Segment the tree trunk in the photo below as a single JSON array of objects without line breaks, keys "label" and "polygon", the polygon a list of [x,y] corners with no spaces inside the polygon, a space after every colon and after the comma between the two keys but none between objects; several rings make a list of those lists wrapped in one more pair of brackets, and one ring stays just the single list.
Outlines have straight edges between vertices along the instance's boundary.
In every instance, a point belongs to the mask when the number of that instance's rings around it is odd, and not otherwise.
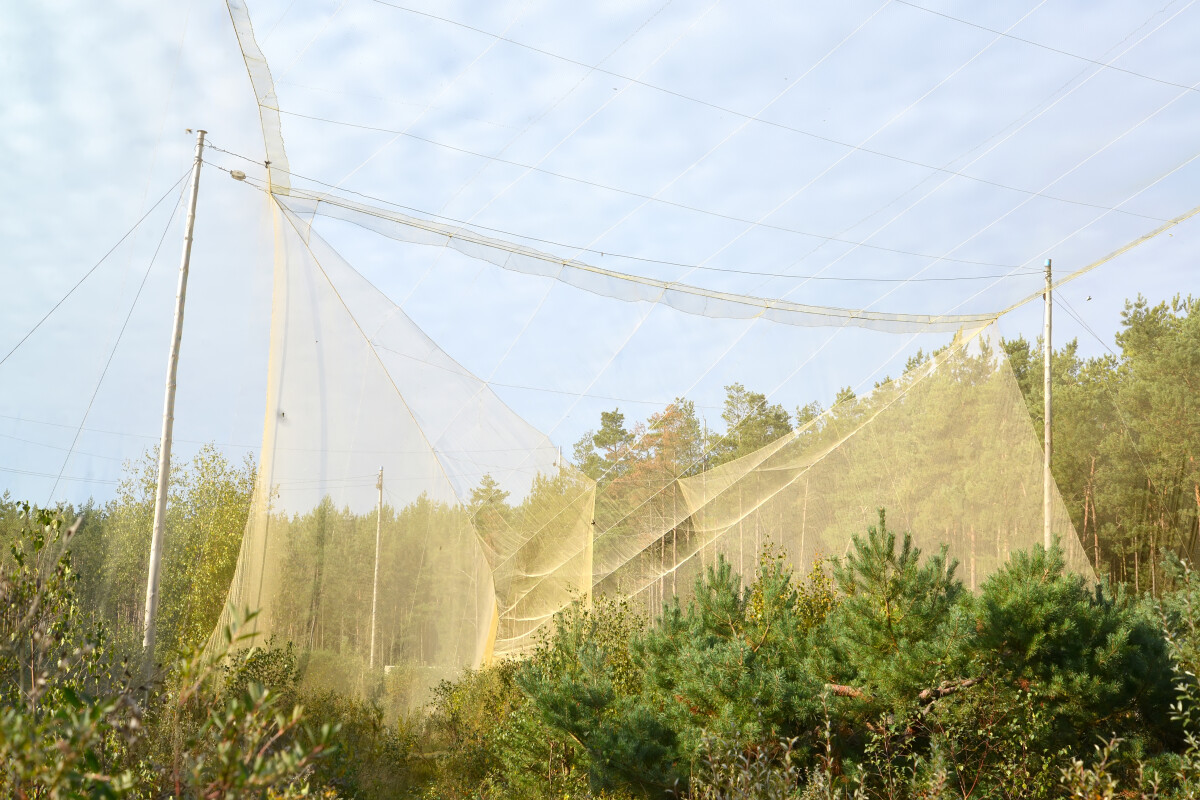
[{"label": "tree trunk", "polygon": [[1098,527],[1095,516],[1094,483],[1096,458],[1094,454],[1091,459],[1089,478],[1085,495],[1084,524],[1084,533],[1086,537],[1089,507],[1091,508],[1094,552],[1094,568],[1098,576],[1100,572],[1100,554],[1098,534]]},{"label": "tree trunk", "polygon": [[970,558],[970,571],[971,589],[974,593],[977,587],[977,569],[976,546],[976,535],[975,526],[972,524],[970,528],[970,543],[971,547]]},{"label": "tree trunk", "polygon": [[1140,593],[1140,582],[1139,559],[1139,555],[1140,543],[1139,546],[1135,548],[1133,552],[1134,560],[1135,584],[1135,593]]}]

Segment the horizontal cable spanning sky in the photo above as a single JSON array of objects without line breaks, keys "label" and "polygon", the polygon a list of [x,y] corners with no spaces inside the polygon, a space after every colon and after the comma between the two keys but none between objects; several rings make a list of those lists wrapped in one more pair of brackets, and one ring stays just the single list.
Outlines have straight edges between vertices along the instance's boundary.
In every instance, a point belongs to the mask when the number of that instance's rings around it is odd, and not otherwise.
[{"label": "horizontal cable spanning sky", "polygon": [[[1159,6],[1054,2],[1003,4],[856,2],[815,9],[713,1],[610,4],[594,9],[535,2],[437,4],[387,0],[250,0],[249,13],[275,81],[294,187],[383,203],[615,271],[792,303],[915,314],[988,314],[1038,290],[1045,257],[1065,273],[1091,262],[1196,206],[1200,7],[1186,0]],[[7,353],[151,206],[187,167],[193,140],[183,129],[204,126],[215,146],[210,163],[263,179],[264,156],[258,111],[225,9],[211,4],[118,4],[103,10],[81,3],[0,11],[0,77],[11,98],[0,111],[4,206],[0,231],[8,311],[0,321],[0,354]],[[499,271],[452,252],[383,241],[343,222],[318,220],[320,233],[467,370],[485,380],[519,414],[566,449],[614,404],[640,418],[685,392],[718,428],[724,384],[740,381],[790,408],[895,374],[916,350],[944,345],[947,334],[894,339],[864,332],[780,332],[766,323],[700,324],[668,310],[608,306],[566,287]],[[0,479],[17,494],[44,501],[61,472],[57,498],[109,497],[121,465],[156,439],[181,228],[170,197],[1,367],[0,425]],[[181,370],[177,431],[183,442],[217,441],[239,456],[257,448],[262,426],[273,233],[263,195],[209,167],[203,177]],[[1111,344],[1123,299],[1141,292],[1157,301],[1194,283],[1195,223],[1186,223],[1062,290],[1083,321]],[[1041,309],[1028,307],[1004,321],[1004,333],[1037,336]],[[1056,339],[1080,336],[1085,353],[1104,350],[1070,315],[1059,314]]]}]

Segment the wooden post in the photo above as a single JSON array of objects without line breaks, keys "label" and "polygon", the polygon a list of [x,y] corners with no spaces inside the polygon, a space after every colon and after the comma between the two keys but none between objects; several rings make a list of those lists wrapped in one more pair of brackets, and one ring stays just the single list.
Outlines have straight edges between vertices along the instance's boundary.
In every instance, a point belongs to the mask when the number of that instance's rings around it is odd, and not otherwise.
[{"label": "wooden post", "polygon": [[1051,470],[1052,458],[1052,381],[1051,377],[1052,345],[1052,282],[1051,259],[1045,261],[1045,278],[1046,284],[1044,296],[1045,303],[1043,343],[1044,371],[1044,454],[1043,487],[1044,545],[1047,551],[1052,547],[1053,541],[1051,522],[1051,500],[1054,483]]},{"label": "wooden post", "polygon": [[197,136],[178,285],[171,344],[169,349],[163,419],[158,462],[158,475],[144,614],[143,642],[146,676],[150,675],[153,669],[157,613],[167,498],[168,494],[177,370],[181,342],[186,293],[204,143],[206,131],[198,130]]},{"label": "wooden post", "polygon": [[378,496],[377,507],[377,526],[375,548],[374,570],[371,614],[369,667],[373,669],[375,661],[376,623],[376,617],[378,586],[381,537],[381,523],[383,492],[383,467],[379,471],[377,483]]}]

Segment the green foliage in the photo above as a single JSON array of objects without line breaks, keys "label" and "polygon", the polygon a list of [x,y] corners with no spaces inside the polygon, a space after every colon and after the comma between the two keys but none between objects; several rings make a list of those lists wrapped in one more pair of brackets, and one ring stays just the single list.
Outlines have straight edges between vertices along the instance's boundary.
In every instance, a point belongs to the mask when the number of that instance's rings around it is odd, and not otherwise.
[{"label": "green foliage", "polygon": [[139,686],[126,662],[116,657],[107,627],[84,610],[70,547],[81,523],[68,526],[62,514],[17,504],[17,515],[24,524],[7,532],[9,557],[0,562],[0,694],[0,792],[11,797],[137,797],[238,798],[252,796],[298,797],[307,794],[306,773],[331,748],[334,729],[326,725],[315,731],[305,725],[302,707],[283,702],[279,695],[253,678],[264,670],[248,655],[220,668],[233,646],[242,641],[236,625],[225,632],[224,647],[207,654],[197,650],[173,663],[163,685]]},{"label": "green foliage", "polygon": [[337,749],[335,757],[321,760],[315,764],[309,777],[313,785],[331,788],[345,798],[384,798],[401,797],[414,792],[427,779],[430,771],[425,764],[411,758],[417,745],[414,732],[401,724],[403,720],[385,720],[383,708],[373,702],[356,699],[328,690],[321,690],[301,694],[305,718],[314,726],[318,724],[337,733],[333,736]]},{"label": "green foliage", "polygon": [[634,435],[625,428],[625,416],[618,408],[611,411],[602,412],[600,426],[597,430],[588,432],[575,444],[573,454],[575,463],[588,477],[598,481],[604,480],[611,473],[620,469],[620,463],[626,449],[634,439]]},{"label": "green foliage", "polygon": [[[725,748],[737,748],[800,731],[816,719],[820,682],[803,670],[808,640],[834,605],[829,579],[818,566],[809,582],[797,587],[784,558],[768,554],[762,562],[759,579],[745,589],[723,559],[697,584],[695,598],[686,609],[676,600],[655,627],[647,628],[625,605],[601,602],[593,611],[576,607],[563,614],[554,632],[530,659],[516,668],[515,681],[528,699],[511,717],[515,724],[508,730],[510,752],[522,747],[529,757],[519,766],[495,756],[507,785],[520,785],[511,768],[533,775],[555,748],[562,754],[562,779],[556,788],[578,787],[583,778],[591,792],[623,792],[654,797],[687,783],[704,744],[719,735]],[[541,722],[537,743],[522,739],[523,720],[533,715]]]},{"label": "green foliage", "polygon": [[[380,598],[380,659],[391,671],[365,668],[364,614],[376,522],[326,502],[307,515],[271,520],[289,551],[274,628],[311,646],[247,646],[234,626],[207,656],[199,651],[220,612],[248,512],[254,464],[231,465],[212,447],[173,472],[157,681],[146,687],[134,679],[152,505],[153,453],[132,467],[114,502],[74,514],[45,512],[0,497],[0,634],[0,793],[20,797],[295,797],[318,791],[326,797],[785,797],[1180,798],[1200,795],[1200,579],[1181,562],[1162,569],[1158,555],[1195,549],[1200,492],[1194,377],[1200,373],[1200,304],[1190,299],[1150,308],[1141,298],[1126,308],[1120,356],[1083,361],[1072,343],[1055,353],[1057,479],[1093,557],[1106,564],[1118,588],[1093,587],[1065,571],[1059,550],[996,554],[977,583],[975,560],[965,566],[970,593],[944,551],[926,556],[879,520],[839,559],[818,563],[803,581],[768,547],[747,586],[722,559],[702,571],[689,602],[671,601],[652,626],[624,604],[603,600],[565,610],[530,658],[495,664],[440,685],[425,716],[407,687],[441,679],[427,667],[449,643],[438,625],[472,601],[453,590],[416,592],[418,575],[449,573],[442,545],[429,547],[430,531],[449,531],[487,547],[541,498],[574,490],[562,476],[547,476],[519,503],[486,475],[465,510],[422,498],[404,509],[384,508],[385,542],[381,568],[399,577]],[[725,432],[710,439],[692,404],[682,399],[637,425],[615,409],[575,449],[582,472],[604,483],[611,508],[596,506],[599,527],[617,538],[640,523],[604,518],[633,504],[657,519],[674,519],[677,480],[759,448],[791,430],[792,418],[735,383],[726,389]],[[1018,339],[1004,344],[1040,433],[1040,349]],[[812,445],[872,411],[870,402],[845,389],[831,414],[803,432]],[[954,381],[999,381],[986,346],[982,355],[948,365]],[[946,503],[975,504],[971,486],[927,487]],[[898,444],[918,454],[939,431],[923,429]],[[927,357],[918,352],[895,383],[919,380]],[[662,555],[690,532],[685,522],[662,539]],[[796,426],[815,421],[819,405],[797,408]],[[1002,501],[995,509],[997,543],[1005,525]],[[1154,590],[1154,604],[1120,587]]]},{"label": "green foliage", "polygon": [[961,638],[960,621],[953,612],[963,593],[962,584],[954,578],[955,564],[948,562],[945,549],[922,562],[920,550],[912,545],[911,536],[905,533],[898,549],[895,534],[887,529],[882,511],[878,527],[870,527],[866,537],[854,537],[851,551],[835,566],[834,575],[842,600],[824,628],[829,636],[824,653],[826,674],[841,684],[855,684],[866,696],[893,708],[922,689],[949,676],[959,658],[956,649]]},{"label": "green foliage", "polygon": [[[1175,666],[1158,616],[1146,603],[1091,587],[1065,571],[1059,551],[1019,553],[974,595],[964,590],[944,552],[924,558],[907,537],[892,533],[882,518],[827,570],[820,563],[804,581],[793,576],[783,556],[767,550],[754,581],[745,587],[724,560],[706,571],[687,606],[675,600],[652,627],[614,603],[566,611],[535,655],[521,662],[497,665],[440,688],[430,730],[442,751],[435,787],[445,797],[573,797],[611,793],[653,798],[672,791],[694,797],[930,798],[939,797],[1031,798],[1061,796],[1092,780],[1084,774],[1097,765],[1096,736],[1123,736],[1125,757],[1105,763],[1105,774],[1124,787],[1159,785],[1157,797],[1184,797],[1190,756],[1182,730],[1191,724],[1195,698],[1177,696]],[[1200,580],[1181,580],[1170,612],[1177,652],[1200,652],[1199,620],[1187,603],[1200,603]]]},{"label": "green foliage", "polygon": [[546,763],[552,786],[556,772],[549,768],[556,749],[560,753],[559,779],[565,788],[605,791],[631,781],[639,785],[670,786],[672,781],[661,762],[670,745],[659,740],[665,732],[630,699],[636,696],[640,672],[629,646],[642,624],[623,602],[600,601],[592,610],[577,604],[561,614],[552,633],[515,675],[515,682],[530,699],[535,717],[543,727],[559,733],[541,746],[527,746],[525,757],[531,763]]},{"label": "green foliage", "polygon": [[1133,602],[1123,590],[1110,597],[1099,585],[1090,591],[1081,577],[1065,573],[1060,551],[1056,548],[1049,552],[1039,549],[1014,555],[1008,564],[988,580],[973,606],[976,632],[974,646],[983,671],[1031,689],[1044,705],[1056,709],[1059,728],[1052,733],[1059,744],[1076,743],[1078,733],[1099,720],[1114,732],[1131,730],[1143,722],[1153,725],[1164,722],[1160,711],[1169,704],[1172,692],[1172,665],[1162,631],[1145,605]]},{"label": "green foliage", "polygon": [[[1068,342],[1053,353],[1051,361],[1054,396],[1054,477],[1098,572],[1142,590],[1160,591],[1162,554],[1173,551],[1193,558],[1200,543],[1200,423],[1196,377],[1200,372],[1200,299],[1179,297],[1152,307],[1140,296],[1126,304],[1117,338],[1120,353],[1086,360],[1079,357],[1076,341]],[[1026,400],[1037,437],[1043,437],[1043,360],[1041,343],[1020,338],[1002,342]]]},{"label": "green foliage", "polygon": [[[672,792],[694,797],[1115,797],[1118,790],[1156,798],[1189,797],[1200,783],[1200,692],[1191,673],[1200,657],[1200,578],[1178,565],[1156,606],[1097,589],[1066,573],[1058,551],[1018,553],[974,594],[966,592],[943,552],[927,558],[881,520],[829,567],[819,562],[804,580],[793,575],[783,554],[767,549],[749,586],[721,559],[698,581],[690,603],[672,602],[652,627],[625,604],[604,600],[567,609],[530,658],[492,665],[440,686],[427,717],[409,716],[404,703],[392,704],[384,676],[369,678],[366,701],[306,686],[305,659],[291,645],[248,647],[234,626],[217,652],[171,661],[162,684],[139,688],[115,652],[105,628],[85,613],[71,560],[77,544],[62,516],[20,507],[32,524],[12,540],[2,577],[5,645],[0,653],[5,709],[0,715],[1,787],[18,796],[292,797],[315,791],[342,798],[428,797],[469,798],[659,797]],[[1096,736],[1121,738],[1120,747],[1092,748]]]},{"label": "green foliage", "polygon": [[[204,643],[214,631],[225,601],[249,513],[256,468],[252,456],[239,465],[232,463],[213,445],[205,445],[190,462],[172,465],[161,577],[156,660],[164,664]],[[83,509],[81,532],[70,544],[80,576],[79,595],[87,606],[98,611],[117,642],[132,648],[140,641],[157,475],[157,450],[149,449],[135,462],[128,463],[114,499],[102,507]]]},{"label": "green foliage", "polygon": [[[272,534],[281,540],[286,554],[274,590],[272,628],[282,639],[306,643],[303,668],[306,685],[367,697],[370,682],[382,682],[382,675],[367,676],[370,628],[362,623],[370,618],[377,523],[375,514],[360,515],[325,498],[311,513],[271,518]],[[467,511],[422,495],[401,509],[383,506],[379,570],[390,579],[380,584],[377,602],[378,616],[377,663],[408,669],[448,661],[440,654],[457,646],[447,630],[446,621],[460,619],[474,612],[474,598],[461,590],[459,555],[477,544]],[[499,489],[483,487],[487,513],[480,513],[478,534],[485,542],[490,534],[505,529],[504,517],[511,512]]]},{"label": "green foliage", "polygon": [[780,404],[769,404],[764,394],[747,390],[739,382],[725,387],[727,395],[721,417],[726,425],[726,433],[713,448],[717,463],[728,461],[757,450],[791,431],[792,425],[788,414]]},{"label": "green foliage", "polygon": [[792,741],[784,739],[776,743],[754,745],[748,749],[716,739],[706,738],[702,743],[700,754],[691,783],[691,797],[697,800],[787,800],[796,796],[803,784],[804,775],[795,762]]},{"label": "green foliage", "polygon": [[90,624],[75,593],[78,580],[67,547],[79,528],[79,521],[68,527],[63,516],[18,502],[14,514],[19,525],[6,543],[9,557],[0,561],[0,709],[0,792],[13,797],[119,796],[133,785],[133,774],[118,758],[139,723],[132,690],[106,646],[103,629]]}]

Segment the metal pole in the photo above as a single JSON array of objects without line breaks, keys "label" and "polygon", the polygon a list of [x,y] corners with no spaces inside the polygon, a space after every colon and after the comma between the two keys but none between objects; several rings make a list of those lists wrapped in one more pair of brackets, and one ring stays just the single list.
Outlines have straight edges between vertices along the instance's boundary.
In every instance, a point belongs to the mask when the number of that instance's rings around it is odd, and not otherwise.
[{"label": "metal pole", "polygon": [[376,626],[376,614],[379,568],[379,558],[381,542],[381,523],[383,492],[383,467],[380,467],[377,483],[378,496],[374,570],[371,616],[371,635],[369,665],[373,670],[375,658]]},{"label": "metal pole", "polygon": [[146,594],[143,643],[148,675],[153,665],[162,552],[169,479],[177,368],[181,341],[186,292],[204,142],[206,131],[199,130],[197,136],[178,285],[171,344],[169,352],[163,420],[159,455],[157,488]]},{"label": "metal pole", "polygon": [[1052,489],[1054,485],[1051,469],[1052,457],[1052,384],[1051,375],[1052,347],[1052,282],[1051,259],[1045,261],[1045,274],[1046,286],[1044,295],[1045,303],[1043,343],[1044,377],[1044,455],[1043,488],[1044,546],[1048,552],[1054,542],[1051,526],[1051,507]]}]

